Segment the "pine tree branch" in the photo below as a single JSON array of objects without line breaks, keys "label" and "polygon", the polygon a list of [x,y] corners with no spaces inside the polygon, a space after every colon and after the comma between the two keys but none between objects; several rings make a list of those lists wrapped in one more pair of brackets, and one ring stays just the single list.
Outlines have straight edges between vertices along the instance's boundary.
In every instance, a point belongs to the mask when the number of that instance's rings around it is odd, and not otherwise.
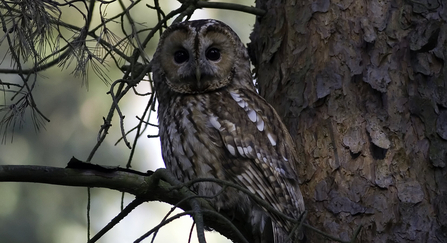
[{"label": "pine tree branch", "polygon": [[266,14],[266,11],[262,9],[253,7],[251,6],[247,6],[239,4],[220,2],[212,2],[198,1],[196,4],[197,8],[209,8],[222,9],[238,11],[247,13],[259,16],[262,16]]},{"label": "pine tree branch", "polygon": [[[154,172],[144,173],[117,167],[107,167],[79,162],[75,159],[71,159],[76,162],[75,166],[69,164],[67,168],[62,168],[43,166],[19,165],[0,165],[0,182],[29,182],[58,185],[80,187],[87,187],[106,188],[123,192],[129,193],[136,196],[139,200],[150,201],[161,201],[177,206],[196,218],[203,217],[203,225],[207,228],[212,228],[234,242],[250,242],[251,233],[242,231],[235,233],[235,229],[244,229],[243,224],[236,220],[223,217],[216,217],[217,212],[204,198],[200,198],[185,187],[179,188],[178,181],[168,172],[164,169],[160,169]],[[176,204],[184,199],[184,203]],[[230,220],[233,225],[227,224]],[[242,234],[246,239],[241,239]]]},{"label": "pine tree branch", "polygon": [[[253,242],[251,231],[244,222],[235,215],[226,215],[225,211],[218,212],[209,204],[205,197],[199,196],[188,189],[190,185],[203,181],[219,183],[223,185],[236,188],[250,195],[259,203],[270,210],[274,210],[259,200],[247,190],[229,182],[207,178],[196,179],[188,183],[182,183],[165,169],[159,169],[154,172],[150,171],[145,173],[119,167],[108,167],[82,162],[73,157],[66,168],[62,168],[43,166],[17,165],[0,165],[0,182],[29,182],[68,186],[106,188],[135,195],[137,204],[146,201],[161,201],[182,209],[186,212],[175,216],[161,222],[158,226],[142,236],[141,240],[156,232],[160,227],[185,214],[189,214],[194,217],[200,242],[205,242],[203,228],[212,228],[234,242]],[[303,222],[300,218],[298,228],[304,227],[334,241],[348,243],[338,238],[325,233]],[[95,238],[93,242],[113,227],[134,208],[130,207],[129,212],[124,212],[123,216],[117,215],[116,220],[105,227],[102,233]],[[355,242],[360,231],[361,225],[356,231],[349,242]],[[273,212],[283,217],[287,217],[279,212]]]}]

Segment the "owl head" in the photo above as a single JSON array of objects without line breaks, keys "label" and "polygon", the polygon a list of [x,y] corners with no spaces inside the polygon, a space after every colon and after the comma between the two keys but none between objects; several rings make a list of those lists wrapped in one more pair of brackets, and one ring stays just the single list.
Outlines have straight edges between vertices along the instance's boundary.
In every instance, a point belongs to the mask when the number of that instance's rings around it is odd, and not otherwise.
[{"label": "owl head", "polygon": [[193,94],[209,92],[225,87],[233,82],[241,69],[250,76],[249,58],[246,49],[234,31],[227,25],[219,21],[206,19],[184,22],[172,25],[162,34],[152,63],[155,82],[165,82],[171,91],[184,94]]}]

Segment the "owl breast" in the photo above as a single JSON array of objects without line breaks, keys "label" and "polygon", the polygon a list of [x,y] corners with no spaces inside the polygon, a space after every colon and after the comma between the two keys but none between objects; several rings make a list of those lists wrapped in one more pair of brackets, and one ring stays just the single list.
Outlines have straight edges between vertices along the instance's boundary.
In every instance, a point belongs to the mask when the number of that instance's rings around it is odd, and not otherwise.
[{"label": "owl breast", "polygon": [[[215,178],[227,181],[231,180],[225,170],[223,161],[229,164],[233,161],[223,147],[223,143],[212,123],[214,116],[208,108],[211,102],[209,95],[205,94],[199,95],[183,95],[175,97],[165,108],[162,114],[159,113],[160,133],[163,157],[167,167],[181,182],[186,182],[196,178]],[[219,184],[208,182],[201,182],[194,185],[192,189],[200,195],[212,197],[220,193],[222,188]],[[218,197],[214,200],[216,208],[228,207],[223,204],[233,204],[243,199],[236,195],[229,196],[229,193],[223,193],[220,197],[225,196],[225,201]]]}]

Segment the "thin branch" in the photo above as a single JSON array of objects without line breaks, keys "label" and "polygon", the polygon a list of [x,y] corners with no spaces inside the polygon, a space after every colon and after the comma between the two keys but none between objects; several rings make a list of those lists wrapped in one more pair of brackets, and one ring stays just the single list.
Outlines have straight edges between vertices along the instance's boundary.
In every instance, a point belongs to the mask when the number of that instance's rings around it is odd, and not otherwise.
[{"label": "thin branch", "polygon": [[[116,97],[117,97],[112,104],[109,110],[108,114],[106,118],[103,118],[104,122],[104,123],[101,127],[99,132],[98,133],[98,137],[97,142],[90,153],[86,161],[89,162],[93,157],[97,150],[105,139],[107,135],[112,123],[112,119],[114,115],[117,103],[121,98],[123,94],[123,92],[126,93],[130,88],[131,87],[124,88],[125,82],[119,82],[120,84],[116,93]],[[131,72],[126,72],[124,78],[127,78],[130,73]]]},{"label": "thin branch", "polygon": [[[213,208],[212,208],[207,200],[195,194],[185,187],[178,187],[182,184],[170,173],[165,169],[159,169],[153,173],[147,174],[118,167],[111,168],[79,162],[86,169],[70,168],[61,168],[42,166],[8,165],[0,166],[0,182],[31,182],[80,187],[94,187],[107,188],[135,195],[139,200],[148,201],[161,201],[177,206],[185,211],[184,215],[197,215],[199,211],[203,218],[203,225],[216,230],[229,239],[235,242],[252,242],[247,236],[251,236],[251,232],[238,231],[245,228],[246,223],[237,220],[233,214],[231,221]],[[361,226],[356,230],[351,241],[344,241],[338,238],[325,233],[307,224],[303,223],[303,226],[331,240],[343,243],[354,242],[360,232]],[[160,223],[160,226],[167,224],[169,220],[165,220]],[[190,202],[188,203],[177,204],[182,200]],[[251,197],[255,197],[251,192],[245,192]],[[151,229],[149,235],[158,230],[156,229]],[[299,223],[302,223],[305,217],[302,217]],[[194,218],[197,224],[197,217]]]},{"label": "thin branch", "polygon": [[89,186],[87,189],[87,199],[88,197],[87,204],[87,216],[86,214],[87,220],[87,241],[91,240],[90,239],[91,231],[91,189]]},{"label": "thin branch", "polygon": [[[133,157],[135,152],[135,150],[137,143],[138,140],[146,129],[148,125],[141,119],[140,119],[138,124],[136,127],[137,130],[135,135],[134,142],[131,152],[129,156],[128,161],[126,165],[127,168],[130,168]],[[151,117],[151,112],[150,108],[153,103],[155,99],[155,95],[153,94],[152,94],[146,107],[142,115],[143,118],[147,116],[149,121],[150,115]],[[146,114],[149,112],[149,115]],[[143,126],[144,124],[144,128]]]},{"label": "thin branch", "polygon": [[197,8],[211,8],[222,9],[238,11],[256,15],[258,16],[262,16],[266,14],[265,10],[249,6],[248,6],[237,4],[232,3],[216,2],[198,1],[196,4]]},{"label": "thin branch", "polygon": [[136,240],[135,239],[134,243],[138,243],[147,238],[148,236],[157,231],[162,227],[175,220],[183,216],[189,215],[193,212],[191,211],[184,211],[186,212],[179,213],[163,221],[149,231],[147,232]]},{"label": "thin branch", "polygon": [[354,234],[350,242],[351,243],[355,243],[357,240],[357,238],[359,234],[360,233],[363,226],[364,225],[359,225],[355,232],[354,233]]},{"label": "thin branch", "polygon": [[121,96],[117,98],[114,93],[114,88],[117,83],[124,83],[128,84],[128,82],[126,82],[123,80],[118,80],[114,82],[111,87],[109,93],[111,95],[113,103],[115,106],[115,108],[119,116],[120,122],[120,128],[122,136],[122,140],[123,139],[126,146],[130,149],[132,148],[129,141],[127,139],[126,133],[124,127],[124,120],[125,116],[122,113],[118,103],[120,98],[129,90],[131,86],[129,85],[126,86],[122,95],[119,95]]},{"label": "thin branch", "polygon": [[129,204],[116,216],[104,227],[92,238],[87,242],[90,243],[94,243],[98,241],[101,237],[116,225],[123,219],[138,206],[145,202],[145,201],[138,198],[136,198]]},{"label": "thin branch", "polygon": [[190,243],[192,238],[192,234],[194,230],[195,223],[193,222],[191,225],[191,226],[188,238],[188,243]]}]

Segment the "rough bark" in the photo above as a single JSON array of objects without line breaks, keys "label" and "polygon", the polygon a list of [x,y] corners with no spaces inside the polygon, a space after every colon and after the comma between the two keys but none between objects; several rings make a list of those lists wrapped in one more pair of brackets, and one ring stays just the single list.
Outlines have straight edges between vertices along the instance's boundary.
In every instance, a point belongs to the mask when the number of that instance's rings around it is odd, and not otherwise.
[{"label": "rough bark", "polygon": [[[366,1],[340,0],[295,1],[257,0],[257,7],[267,10],[267,14],[257,20],[249,47],[256,70],[260,93],[279,111],[297,144],[301,159],[300,172],[301,187],[308,212],[308,223],[320,229],[347,240],[359,224],[364,225],[359,237],[360,242],[447,242],[447,88],[445,60],[447,56],[447,6],[443,1],[429,0],[392,1],[370,0]],[[319,238],[309,233],[312,242],[319,242]]]}]

